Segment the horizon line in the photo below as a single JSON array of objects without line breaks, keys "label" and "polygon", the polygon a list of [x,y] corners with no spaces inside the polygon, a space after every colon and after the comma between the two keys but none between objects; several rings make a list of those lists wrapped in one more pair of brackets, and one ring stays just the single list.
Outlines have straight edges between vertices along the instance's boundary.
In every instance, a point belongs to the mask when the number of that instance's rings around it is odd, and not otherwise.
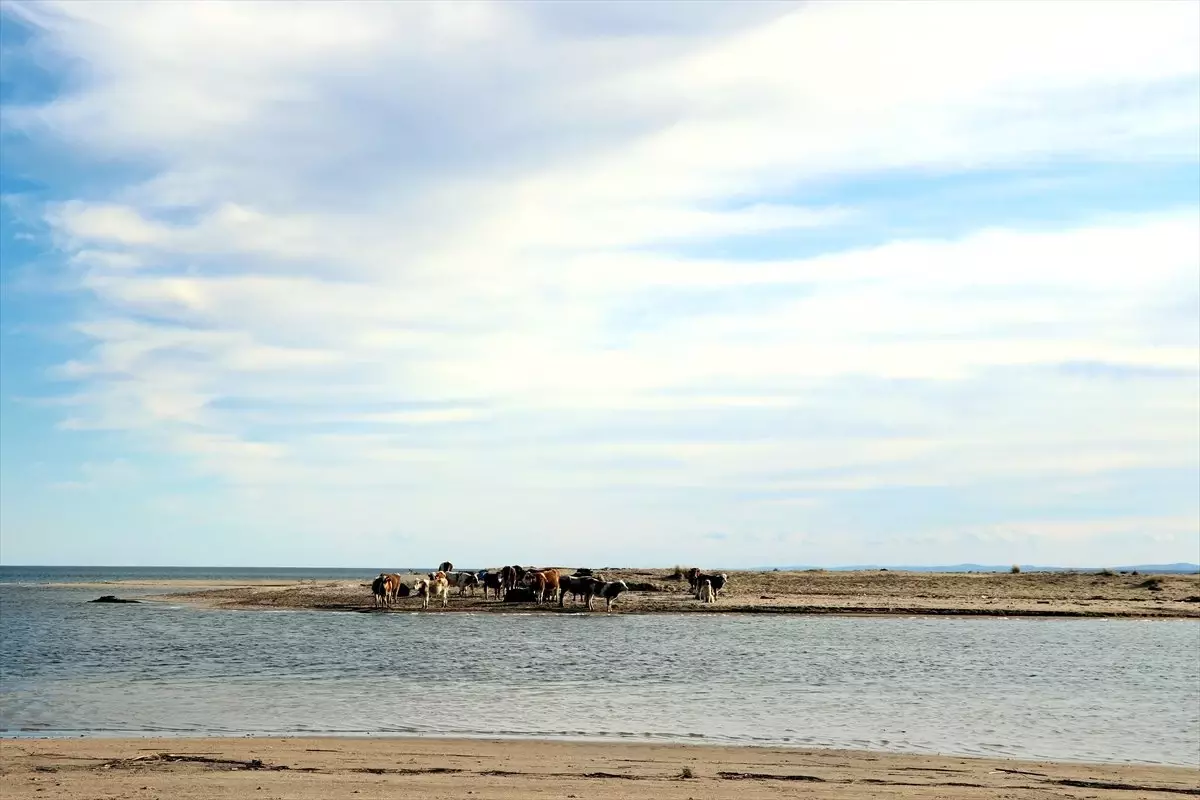
[{"label": "horizon line", "polygon": [[[752,572],[775,571],[836,570],[848,571],[857,570],[937,570],[954,571],[958,568],[1009,569],[1013,566],[1028,569],[1048,571],[1065,570],[1137,569],[1151,567],[1166,567],[1183,568],[1200,572],[1200,563],[1183,561],[1169,562],[1164,561],[1101,565],[1082,565],[1027,564],[1018,562],[1011,564],[993,564],[973,562],[962,562],[951,564],[842,564],[834,565],[800,564],[760,565],[740,567],[718,565],[705,568]],[[243,569],[266,570],[359,570],[370,573],[376,567],[352,566],[320,566],[188,564],[161,564],[145,565],[123,564],[54,564],[0,563],[0,568],[102,569]],[[637,570],[669,570],[678,565],[607,565],[596,569]],[[413,565],[408,565],[400,569],[426,569]]]}]

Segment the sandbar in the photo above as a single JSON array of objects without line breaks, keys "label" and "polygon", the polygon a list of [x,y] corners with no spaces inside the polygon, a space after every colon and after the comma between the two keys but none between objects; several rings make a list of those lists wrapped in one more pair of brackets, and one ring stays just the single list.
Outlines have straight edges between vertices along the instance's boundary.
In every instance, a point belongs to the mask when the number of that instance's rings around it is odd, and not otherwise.
[{"label": "sandbar", "polygon": [[[632,589],[617,600],[616,613],[701,613],[938,615],[1013,617],[1111,617],[1200,619],[1200,574],[1147,575],[1084,573],[934,573],[891,571],[730,571],[728,588],[714,604],[701,603],[689,593],[688,584],[664,569],[603,569],[606,578],[625,580]],[[159,583],[158,600],[230,609],[281,609],[403,613],[421,609],[418,597],[400,598],[391,609],[375,609],[369,585],[372,575],[366,573],[361,580],[304,581],[207,585]],[[581,613],[585,606],[568,599],[561,608],[554,603],[511,603],[453,592],[446,609],[435,604],[428,611]],[[604,613],[604,602],[595,603],[598,613]],[[419,576],[402,574],[410,583]]]}]

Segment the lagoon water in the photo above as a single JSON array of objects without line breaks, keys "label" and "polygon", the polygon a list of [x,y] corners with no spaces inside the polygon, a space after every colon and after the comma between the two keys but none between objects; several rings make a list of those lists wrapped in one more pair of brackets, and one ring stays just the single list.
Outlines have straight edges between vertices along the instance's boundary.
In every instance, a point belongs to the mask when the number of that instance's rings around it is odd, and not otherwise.
[{"label": "lagoon water", "polygon": [[[321,734],[569,737],[859,748],[976,755],[1200,765],[1200,624],[1194,621],[895,618],[711,615],[536,615],[218,611],[166,604],[101,605],[84,602],[110,590],[43,585],[63,578],[4,570],[0,575],[0,736]],[[100,572],[79,579],[143,577]],[[248,577],[207,570],[203,577]]]}]

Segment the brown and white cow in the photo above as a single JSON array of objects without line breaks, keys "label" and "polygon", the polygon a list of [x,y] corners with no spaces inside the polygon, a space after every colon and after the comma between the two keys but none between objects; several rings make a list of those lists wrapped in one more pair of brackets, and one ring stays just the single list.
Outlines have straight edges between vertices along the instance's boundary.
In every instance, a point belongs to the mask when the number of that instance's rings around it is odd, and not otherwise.
[{"label": "brown and white cow", "polygon": [[435,573],[431,573],[429,577],[417,582],[417,590],[422,598],[422,609],[428,608],[431,597],[441,597],[441,606],[446,607],[448,602],[449,588],[449,583],[444,572],[439,571]]}]

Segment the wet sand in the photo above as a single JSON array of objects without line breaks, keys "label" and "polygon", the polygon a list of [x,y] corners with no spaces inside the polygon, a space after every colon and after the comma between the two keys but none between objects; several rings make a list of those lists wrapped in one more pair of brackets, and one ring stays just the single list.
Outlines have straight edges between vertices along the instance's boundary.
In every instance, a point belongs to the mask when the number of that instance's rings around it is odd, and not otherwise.
[{"label": "wet sand", "polygon": [[[604,569],[607,578],[625,580],[632,589],[620,597],[614,610],[621,613],[731,613],[850,614],[1180,618],[1200,618],[1200,575],[1107,575],[1092,573],[926,573],[891,571],[728,572],[730,584],[716,604],[703,604],[690,595],[686,582],[670,578],[670,570]],[[151,588],[178,589],[157,595],[155,599],[233,609],[310,609],[388,613],[374,607],[369,585],[372,575],[364,575],[361,581],[311,581],[252,583],[155,581]],[[553,613],[582,611],[584,607],[567,599],[564,610],[553,604],[511,604],[483,598],[480,593],[460,597],[454,589],[447,609],[432,604],[428,612],[461,611],[487,612],[534,611]],[[390,613],[420,610],[420,599],[413,597],[400,599]],[[105,583],[105,593],[119,593],[120,584]],[[411,584],[417,576],[405,574],[405,580]],[[594,605],[603,613],[603,601]],[[130,588],[150,585],[129,583]]]},{"label": "wet sand", "polygon": [[343,797],[364,800],[418,796],[427,800],[551,798],[698,800],[806,797],[839,800],[874,798],[969,800],[973,798],[1172,798],[1200,795],[1200,769],[1130,765],[1087,765],[842,751],[620,743],[414,739],[270,739],[220,738],[210,739],[56,739],[0,741],[0,795],[9,800],[29,798],[246,798],[312,800]]}]

